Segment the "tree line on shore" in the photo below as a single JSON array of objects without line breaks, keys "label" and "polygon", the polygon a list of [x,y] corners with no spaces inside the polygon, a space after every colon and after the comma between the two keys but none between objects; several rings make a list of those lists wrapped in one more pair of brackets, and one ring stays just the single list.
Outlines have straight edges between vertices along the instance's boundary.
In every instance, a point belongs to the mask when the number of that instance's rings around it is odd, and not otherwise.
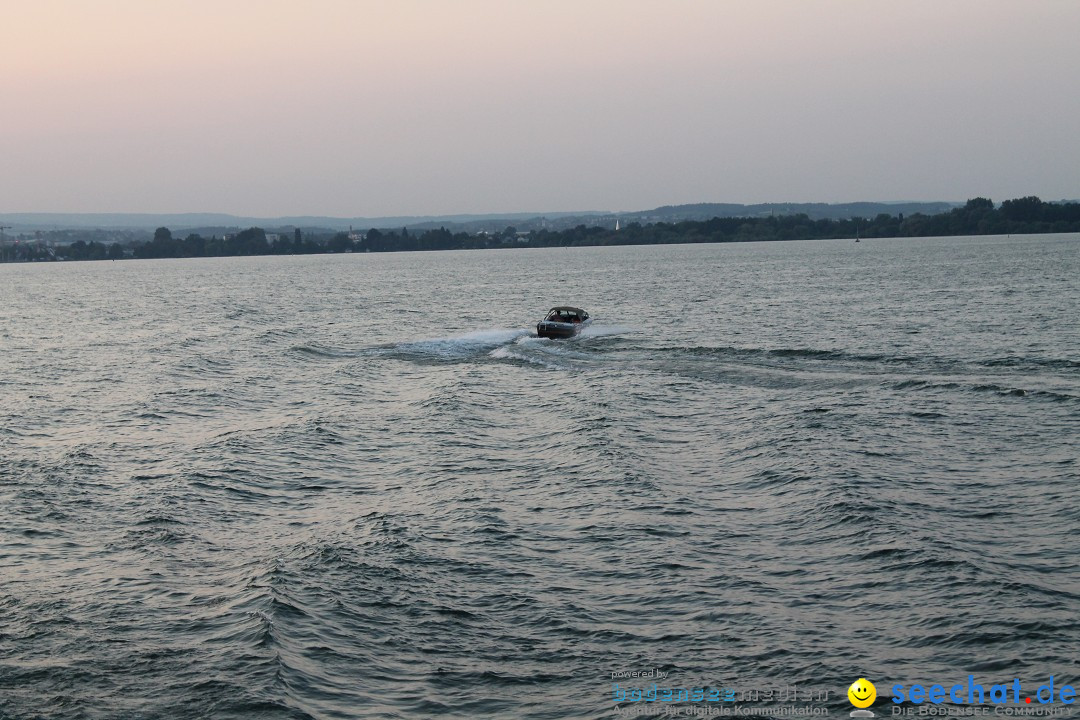
[{"label": "tree line on shore", "polygon": [[421,231],[371,229],[363,234],[340,233],[318,236],[294,230],[292,234],[267,234],[262,228],[250,228],[231,235],[207,238],[195,233],[176,238],[168,228],[158,228],[151,241],[131,244],[129,254],[120,243],[86,242],[80,240],[52,251],[30,245],[0,248],[0,260],[99,259],[204,257],[501,248],[693,243],[845,238],[880,238],[1080,232],[1080,202],[1049,203],[1032,196],[1002,202],[999,207],[987,198],[973,198],[961,207],[936,215],[879,214],[873,219],[813,220],[804,214],[760,217],[714,218],[710,220],[643,224],[634,222],[622,227],[581,225],[565,230],[518,233],[512,226],[497,234],[453,233],[444,228]]}]

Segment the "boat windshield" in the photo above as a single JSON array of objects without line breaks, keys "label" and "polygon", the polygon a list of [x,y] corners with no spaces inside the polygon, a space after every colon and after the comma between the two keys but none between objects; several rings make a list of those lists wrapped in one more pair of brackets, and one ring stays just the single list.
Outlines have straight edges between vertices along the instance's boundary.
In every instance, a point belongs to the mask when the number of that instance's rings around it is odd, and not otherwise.
[{"label": "boat windshield", "polygon": [[552,322],[574,323],[583,321],[581,317],[577,312],[563,309],[558,310],[552,310],[547,317],[546,320]]}]

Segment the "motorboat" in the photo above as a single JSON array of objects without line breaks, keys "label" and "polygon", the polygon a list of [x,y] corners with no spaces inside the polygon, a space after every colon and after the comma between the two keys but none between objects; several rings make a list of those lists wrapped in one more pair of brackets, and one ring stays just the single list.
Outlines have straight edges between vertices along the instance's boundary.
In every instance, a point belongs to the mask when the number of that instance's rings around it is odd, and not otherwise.
[{"label": "motorboat", "polygon": [[558,306],[551,309],[544,318],[537,325],[537,335],[542,338],[567,338],[575,336],[586,326],[592,322],[588,313],[580,308],[565,306]]}]

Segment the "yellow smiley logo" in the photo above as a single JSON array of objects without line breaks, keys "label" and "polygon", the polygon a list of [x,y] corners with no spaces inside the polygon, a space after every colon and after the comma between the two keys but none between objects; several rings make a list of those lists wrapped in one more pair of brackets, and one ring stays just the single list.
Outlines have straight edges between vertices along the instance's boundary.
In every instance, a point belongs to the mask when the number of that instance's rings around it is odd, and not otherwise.
[{"label": "yellow smiley logo", "polygon": [[848,688],[848,696],[851,703],[858,708],[867,708],[876,700],[876,688],[872,683],[864,678],[859,678]]}]

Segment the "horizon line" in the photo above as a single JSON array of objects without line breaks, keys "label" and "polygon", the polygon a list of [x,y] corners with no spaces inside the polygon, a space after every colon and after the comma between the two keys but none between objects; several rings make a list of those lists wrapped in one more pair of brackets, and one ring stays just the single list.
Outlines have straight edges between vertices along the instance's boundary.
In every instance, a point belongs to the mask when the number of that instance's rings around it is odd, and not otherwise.
[{"label": "horizon line", "polygon": [[201,210],[159,211],[95,210],[91,211],[63,210],[12,210],[0,211],[0,218],[11,215],[118,216],[131,216],[135,217],[215,215],[242,218],[253,218],[271,220],[301,218],[325,218],[338,220],[410,218],[415,219],[431,219],[461,217],[488,216],[493,218],[512,215],[519,216],[541,217],[552,215],[604,214],[609,215],[646,212],[658,209],[705,205],[730,205],[748,207],[760,205],[824,205],[828,206],[862,204],[962,204],[967,201],[945,199],[904,199],[900,200],[858,200],[836,201],[785,200],[752,202],[718,201],[700,201],[662,204],[644,208],[611,210],[605,209],[550,210],[544,211],[520,210],[480,211],[459,211],[440,213],[345,215],[307,212],[264,215],[225,211]]}]

